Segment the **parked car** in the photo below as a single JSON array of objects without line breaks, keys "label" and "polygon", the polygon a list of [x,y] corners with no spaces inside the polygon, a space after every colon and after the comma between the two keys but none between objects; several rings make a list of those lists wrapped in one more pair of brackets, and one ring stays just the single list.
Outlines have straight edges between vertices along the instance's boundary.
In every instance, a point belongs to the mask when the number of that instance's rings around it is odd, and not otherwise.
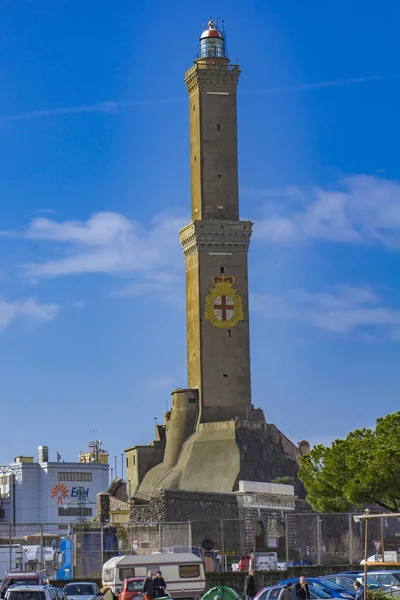
[{"label": "parked car", "polygon": [[74,582],[66,585],[63,589],[63,591],[67,597],[68,600],[103,600],[103,596],[97,584],[90,582]]},{"label": "parked car", "polygon": [[48,585],[24,585],[16,584],[18,585],[13,585],[7,590],[6,595],[6,600],[57,600],[56,589]]},{"label": "parked car", "polygon": [[[284,585],[278,585],[276,586],[268,586],[261,589],[256,595],[254,600],[277,600],[278,597]],[[331,597],[321,590],[312,590],[311,587],[309,588],[311,600],[326,600]],[[292,595],[294,600],[294,589],[293,587]]]},{"label": "parked car", "polygon": [[10,572],[5,575],[2,580],[0,588],[0,596],[2,597],[5,590],[9,587],[11,580],[14,585],[19,584],[17,585],[31,586],[38,585],[42,586],[50,584],[49,583],[46,573],[40,571],[38,572]]},{"label": "parked car", "polygon": [[145,577],[131,577],[124,579],[121,591],[119,596],[119,600],[130,600],[134,597],[138,596],[142,597],[142,590],[143,584]]},{"label": "parked car", "polygon": [[[379,583],[386,587],[393,587],[400,588],[400,570],[384,570],[378,571],[368,571],[369,576]],[[359,576],[363,576],[363,573],[359,573]]]},{"label": "parked car", "polygon": [[[345,573],[339,573],[334,575],[320,576],[321,581],[330,581],[339,585],[347,591],[354,591],[353,585],[356,580],[360,581],[360,583],[364,584],[364,579],[363,575],[352,573],[347,572]],[[376,591],[383,591],[383,586],[372,578],[368,576],[367,581],[367,586],[369,590]]]},{"label": "parked car", "polygon": [[[317,590],[322,590],[326,594],[328,598],[342,598],[349,600],[353,600],[355,595],[355,591],[353,590],[354,593],[350,593],[350,592],[339,585],[335,583],[328,581],[324,581],[318,578],[310,578],[306,578],[309,588],[310,592],[312,591],[317,594]],[[299,578],[292,578],[279,582],[283,585],[289,582],[293,584],[298,583]]]},{"label": "parked car", "polygon": [[55,589],[58,600],[67,600],[67,597],[64,592],[61,588],[56,587],[53,589]]}]

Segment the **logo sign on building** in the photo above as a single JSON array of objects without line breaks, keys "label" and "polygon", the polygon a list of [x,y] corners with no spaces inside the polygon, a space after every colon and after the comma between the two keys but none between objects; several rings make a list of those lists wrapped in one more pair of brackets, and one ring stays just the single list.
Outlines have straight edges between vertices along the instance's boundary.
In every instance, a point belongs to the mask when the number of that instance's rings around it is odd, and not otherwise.
[{"label": "logo sign on building", "polygon": [[56,484],[52,487],[50,497],[53,498],[57,498],[57,505],[63,505],[63,501],[64,499],[69,497],[69,493],[68,489],[65,484],[61,484],[59,483],[57,484]]},{"label": "logo sign on building", "polygon": [[57,505],[64,505],[64,500],[70,497],[73,498],[89,498],[89,488],[77,487],[72,487],[71,492],[65,484],[61,483],[56,483],[52,488],[50,494],[50,498],[57,498]]},{"label": "logo sign on building", "polygon": [[77,487],[73,487],[71,491],[71,496],[72,498],[83,497],[88,498],[89,494],[89,488]]},{"label": "logo sign on building", "polygon": [[372,542],[375,549],[376,553],[380,553],[378,552],[380,551],[382,546],[382,542],[378,540],[375,540]]}]

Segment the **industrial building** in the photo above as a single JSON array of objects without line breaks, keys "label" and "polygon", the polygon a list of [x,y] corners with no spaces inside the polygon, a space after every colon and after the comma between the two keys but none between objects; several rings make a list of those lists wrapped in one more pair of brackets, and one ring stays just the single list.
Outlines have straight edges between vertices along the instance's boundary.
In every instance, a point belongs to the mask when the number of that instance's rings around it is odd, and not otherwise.
[{"label": "industrial building", "polygon": [[[59,525],[82,521],[93,518],[96,513],[96,495],[109,486],[109,475],[108,454],[102,450],[98,442],[90,442],[88,452],[80,452],[78,462],[64,462],[58,452],[55,461],[49,460],[49,450],[47,446],[39,446],[37,462],[33,456],[17,456],[12,464],[0,467],[0,492],[1,498],[0,523],[19,524],[17,525],[34,523],[51,524],[53,530]],[[29,528],[25,527],[27,534]]]}]

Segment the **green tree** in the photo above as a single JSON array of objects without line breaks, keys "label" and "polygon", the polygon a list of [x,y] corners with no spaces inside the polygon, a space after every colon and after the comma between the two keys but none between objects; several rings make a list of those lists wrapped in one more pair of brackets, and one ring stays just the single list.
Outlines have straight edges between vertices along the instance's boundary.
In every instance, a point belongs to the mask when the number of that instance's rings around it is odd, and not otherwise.
[{"label": "green tree", "polygon": [[314,510],[338,512],[345,511],[368,504],[376,504],[393,512],[399,512],[400,508],[400,411],[378,419],[375,430],[365,429],[352,431],[344,440],[335,440],[331,446],[316,445],[308,455],[302,456],[299,476],[308,491],[307,498]]}]

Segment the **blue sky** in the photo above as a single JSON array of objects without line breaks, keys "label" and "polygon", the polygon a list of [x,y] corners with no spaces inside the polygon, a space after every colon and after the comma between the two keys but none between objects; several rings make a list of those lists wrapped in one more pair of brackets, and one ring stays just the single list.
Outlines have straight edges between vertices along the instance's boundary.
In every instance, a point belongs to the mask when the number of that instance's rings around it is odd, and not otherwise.
[{"label": "blue sky", "polygon": [[232,0],[205,2],[120,0],[116,3],[72,0],[0,1],[0,394],[2,409],[2,463],[19,454],[36,454],[36,445],[48,444],[53,458],[57,449],[65,459],[74,459],[96,430],[113,457],[128,446],[151,441],[155,416],[161,421],[173,388],[187,385],[184,298],[184,267],[177,231],[190,217],[188,111],[183,75],[197,52],[202,20],[212,15],[224,17],[232,63],[238,57],[242,70],[238,98],[241,215],[256,223],[249,258],[253,403],[294,441],[328,442],[355,427],[373,425],[376,417],[399,409],[400,297],[398,280],[400,243],[399,91],[398,40],[399,4],[385,0],[379,4],[362,1]]}]

